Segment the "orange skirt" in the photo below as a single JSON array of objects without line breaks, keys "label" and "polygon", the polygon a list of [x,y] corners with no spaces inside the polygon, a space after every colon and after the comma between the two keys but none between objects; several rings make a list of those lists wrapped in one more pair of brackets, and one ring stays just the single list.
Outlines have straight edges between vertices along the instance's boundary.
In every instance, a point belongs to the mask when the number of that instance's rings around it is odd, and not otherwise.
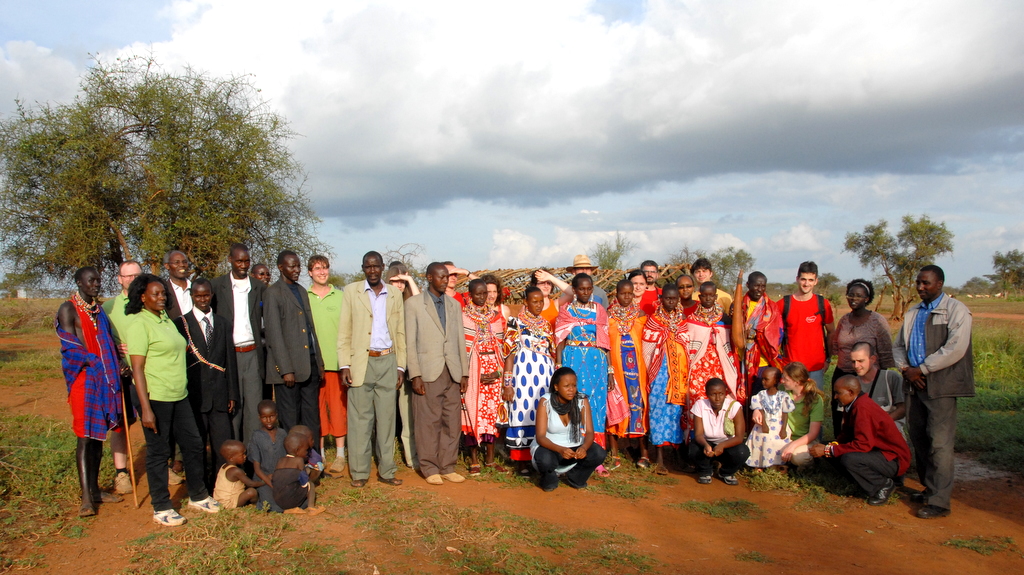
[{"label": "orange skirt", "polygon": [[347,436],[347,389],[340,384],[340,371],[325,371],[323,381],[319,389],[319,403],[321,434],[325,436],[329,435],[337,438]]}]

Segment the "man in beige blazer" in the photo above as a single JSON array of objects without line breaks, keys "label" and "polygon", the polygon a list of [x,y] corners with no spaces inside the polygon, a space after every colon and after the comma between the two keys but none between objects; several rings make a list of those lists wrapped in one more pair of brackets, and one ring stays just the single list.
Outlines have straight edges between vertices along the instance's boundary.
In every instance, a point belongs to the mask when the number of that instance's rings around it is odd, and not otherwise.
[{"label": "man in beige blazer", "polygon": [[[352,487],[363,487],[368,480],[371,467],[371,450],[376,452],[379,482],[395,486],[403,482],[395,477],[394,444],[396,432],[397,389],[404,383],[404,366],[406,362],[405,320],[402,293],[382,282],[383,260],[378,252],[372,251],[363,256],[362,267],[366,280],[346,285],[342,300],[337,345],[341,384],[348,387],[348,429],[349,463]],[[377,441],[371,446],[374,429]]]},{"label": "man in beige blazer", "polygon": [[420,469],[428,484],[439,485],[445,480],[458,483],[466,479],[455,471],[461,426],[461,396],[468,384],[468,362],[461,306],[456,300],[445,294],[449,273],[444,263],[432,262],[427,269],[428,290],[407,300],[405,305],[406,337],[408,349],[408,368],[414,394],[412,400],[414,427]]}]

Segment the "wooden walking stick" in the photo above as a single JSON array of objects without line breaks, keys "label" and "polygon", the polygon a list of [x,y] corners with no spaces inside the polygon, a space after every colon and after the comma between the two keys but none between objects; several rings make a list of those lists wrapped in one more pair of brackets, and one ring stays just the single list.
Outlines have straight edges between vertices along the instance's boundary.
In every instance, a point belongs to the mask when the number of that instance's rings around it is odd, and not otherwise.
[{"label": "wooden walking stick", "polygon": [[[130,429],[128,419],[127,403],[125,398],[126,390],[122,389],[121,393],[124,421],[125,425],[124,430],[127,447],[127,453],[129,461],[129,468],[128,466],[129,475],[132,485],[132,492],[135,508],[139,509],[139,503],[137,495],[137,483],[135,477],[134,460],[130,437]],[[124,385],[122,379],[122,386]]]}]

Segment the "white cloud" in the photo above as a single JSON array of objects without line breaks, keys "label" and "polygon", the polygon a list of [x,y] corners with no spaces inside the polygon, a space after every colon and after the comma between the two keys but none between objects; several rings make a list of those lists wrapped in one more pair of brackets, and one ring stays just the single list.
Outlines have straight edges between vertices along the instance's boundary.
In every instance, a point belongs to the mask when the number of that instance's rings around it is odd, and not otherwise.
[{"label": "white cloud", "polygon": [[38,46],[34,42],[8,41],[0,49],[0,113],[15,110],[15,100],[19,99],[29,107],[35,106],[37,102],[58,101],[65,102],[71,100],[76,90],[79,78],[79,71],[69,60],[55,55],[51,49]]},{"label": "white cloud", "polygon": [[831,235],[829,231],[815,229],[806,223],[801,223],[775,234],[767,241],[762,238],[757,238],[753,244],[756,249],[761,250],[780,252],[798,252],[796,251],[819,253],[828,251],[824,244]]}]

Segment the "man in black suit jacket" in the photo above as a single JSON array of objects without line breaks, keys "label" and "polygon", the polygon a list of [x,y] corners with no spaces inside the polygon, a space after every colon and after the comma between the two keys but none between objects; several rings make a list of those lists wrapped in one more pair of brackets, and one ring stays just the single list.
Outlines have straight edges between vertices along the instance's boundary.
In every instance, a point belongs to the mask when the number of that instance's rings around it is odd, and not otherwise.
[{"label": "man in black suit jacket", "polygon": [[212,280],[214,313],[225,318],[233,344],[241,402],[233,417],[234,436],[248,443],[253,433],[260,428],[257,406],[262,399],[271,397],[265,383],[265,348],[262,335],[262,308],[265,284],[249,275],[251,260],[248,246],[238,242],[230,247],[228,260],[232,271]]},{"label": "man in black suit jacket", "polygon": [[319,389],[324,367],[311,314],[307,290],[297,283],[302,270],[302,264],[296,252],[285,250],[278,255],[277,264],[281,277],[277,282],[268,287],[264,295],[264,313],[267,365],[267,383],[274,384],[280,422],[286,432],[299,423],[312,429],[314,439],[320,437],[319,410]]},{"label": "man in black suit jacket", "polygon": [[211,309],[212,291],[211,283],[203,277],[192,282],[191,295],[193,310],[173,321],[187,343],[186,361],[188,386],[188,396],[204,446],[209,443],[214,463],[211,474],[206,478],[207,489],[212,489],[216,473],[225,462],[219,453],[223,442],[232,438],[230,413],[234,411],[239,399],[234,352],[229,323],[221,316],[215,315]]}]

